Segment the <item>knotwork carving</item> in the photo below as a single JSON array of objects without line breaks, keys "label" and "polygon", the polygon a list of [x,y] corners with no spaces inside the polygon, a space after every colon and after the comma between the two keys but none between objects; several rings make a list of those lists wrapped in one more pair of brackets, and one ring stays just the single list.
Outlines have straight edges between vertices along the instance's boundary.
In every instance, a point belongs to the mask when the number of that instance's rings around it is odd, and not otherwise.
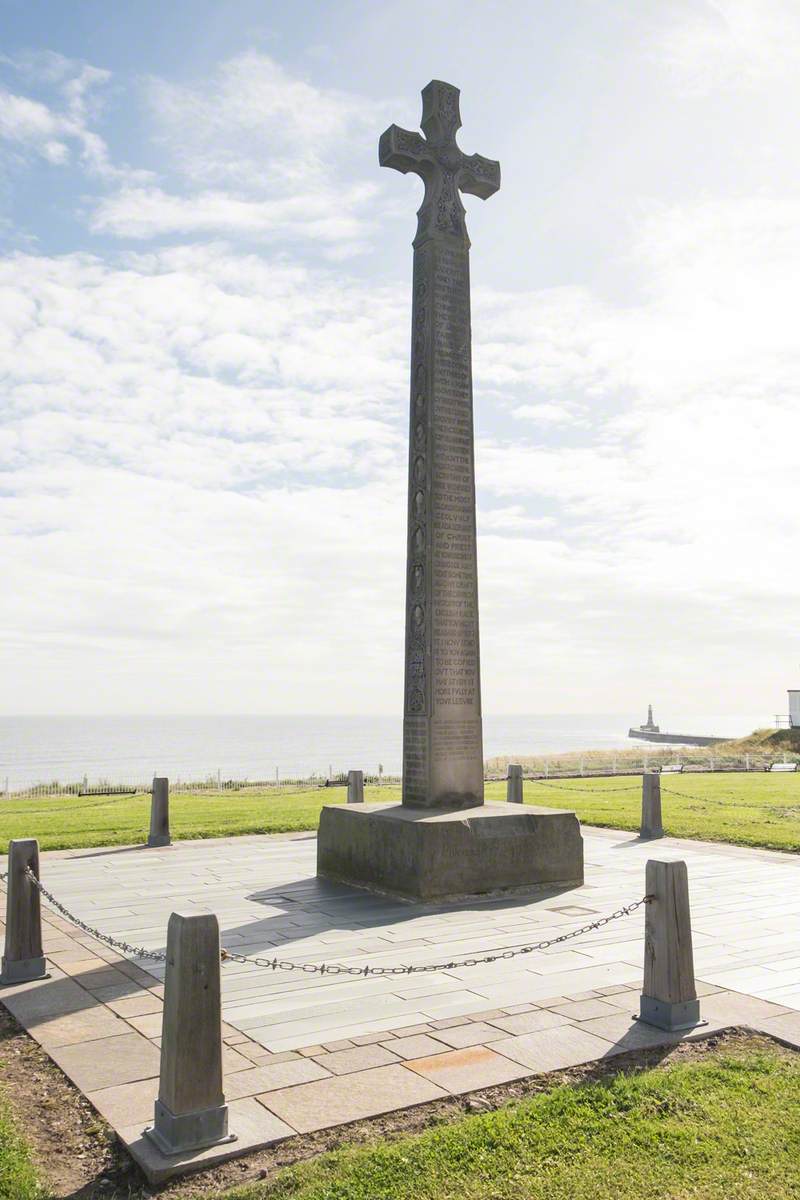
[{"label": "knotwork carving", "polygon": [[425,137],[392,124],[382,135],[379,146],[379,161],[382,166],[418,174],[425,182],[425,195],[418,213],[418,227],[415,245],[420,246],[428,237],[438,234],[462,238],[469,244],[464,218],[465,212],[459,192],[469,192],[486,199],[500,187],[500,164],[479,155],[465,156],[458,146],[454,136],[460,127],[459,90],[452,85],[434,80],[422,91],[423,109],[421,124]]}]

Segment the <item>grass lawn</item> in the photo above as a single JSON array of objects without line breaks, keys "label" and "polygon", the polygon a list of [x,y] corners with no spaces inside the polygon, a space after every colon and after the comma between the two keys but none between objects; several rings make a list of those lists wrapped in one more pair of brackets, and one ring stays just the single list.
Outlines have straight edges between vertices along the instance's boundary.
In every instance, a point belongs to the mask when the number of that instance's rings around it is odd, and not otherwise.
[{"label": "grass lawn", "polygon": [[[662,802],[665,830],[672,835],[791,850],[800,850],[800,776],[755,772],[666,776],[662,779]],[[11,838],[37,837],[43,850],[137,843],[146,838],[149,825],[149,794],[130,797],[78,797],[64,795],[37,799],[0,801],[0,848]],[[318,789],[287,792],[276,789],[234,791],[172,792],[170,805],[172,837],[179,839],[215,837],[236,834],[316,830],[322,804],[345,802],[345,788]],[[636,831],[639,827],[641,779],[622,776],[612,778],[525,781],[524,790],[526,803],[574,809],[583,823]],[[367,802],[400,800],[398,787],[366,788]],[[505,799],[505,783],[487,784],[486,800]]]},{"label": "grass lawn", "polygon": [[[666,775],[661,780],[663,825],[668,835],[795,851],[800,849],[800,774],[747,773]],[[573,809],[585,824],[638,831],[641,811],[641,778],[616,777],[597,779],[572,779],[536,782],[525,781],[524,800],[532,804]]]},{"label": "grass lawn", "polygon": [[719,1200],[783,1200],[800,1195],[800,1058],[766,1044],[710,1052],[692,1061],[572,1087],[564,1086],[490,1113],[465,1118],[398,1141],[338,1151],[282,1172],[274,1180],[242,1187],[226,1194],[227,1200],[419,1200]]},{"label": "grass lawn", "polygon": [[[42,849],[59,849],[135,843],[146,839],[149,830],[150,794],[121,797],[78,797],[65,795],[27,800],[0,801],[0,849],[9,838],[37,837]],[[209,838],[239,834],[316,830],[321,807],[325,804],[346,802],[346,787],[285,792],[279,789],[170,792],[170,826],[173,839]],[[399,790],[394,787],[366,788],[367,800],[399,800]]]},{"label": "grass lawn", "polygon": [[0,1200],[44,1200],[46,1193],[38,1184],[27,1147],[11,1119],[6,1101],[0,1091]]}]

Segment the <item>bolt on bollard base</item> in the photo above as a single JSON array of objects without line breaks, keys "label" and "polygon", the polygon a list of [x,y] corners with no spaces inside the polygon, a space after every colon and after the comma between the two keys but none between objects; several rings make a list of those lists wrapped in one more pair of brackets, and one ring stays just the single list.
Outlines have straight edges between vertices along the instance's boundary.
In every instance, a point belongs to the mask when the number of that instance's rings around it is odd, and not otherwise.
[{"label": "bolt on bollard base", "polygon": [[664,1001],[642,994],[640,998],[640,1011],[636,1018],[647,1024],[672,1032],[698,1027],[707,1024],[700,1016],[699,999],[676,1003]]},{"label": "bolt on bollard base", "polygon": [[171,1113],[161,1101],[155,1100],[154,1125],[145,1130],[146,1135],[164,1155],[171,1156],[236,1141],[236,1135],[228,1131],[228,1108],[226,1104],[177,1116]]}]

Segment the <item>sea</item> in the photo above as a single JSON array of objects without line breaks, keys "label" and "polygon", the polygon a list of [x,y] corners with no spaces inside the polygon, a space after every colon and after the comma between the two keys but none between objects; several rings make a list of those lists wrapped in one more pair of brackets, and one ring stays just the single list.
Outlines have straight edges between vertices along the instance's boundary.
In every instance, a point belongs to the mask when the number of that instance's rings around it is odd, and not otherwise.
[{"label": "sea", "polygon": [[[119,715],[113,716],[0,716],[0,789],[16,789],[53,782],[145,783],[155,775],[166,775],[172,780],[194,781],[212,778],[259,781],[338,774],[352,768],[390,775],[400,774],[402,725],[401,716],[341,716],[319,715],[255,716],[154,716]],[[645,719],[645,713],[630,714],[539,714],[484,717],[484,757],[545,755],[580,750],[615,750],[638,745],[627,738],[627,728]],[[755,715],[668,714],[655,714],[663,730],[737,737],[772,723],[772,718]]]}]

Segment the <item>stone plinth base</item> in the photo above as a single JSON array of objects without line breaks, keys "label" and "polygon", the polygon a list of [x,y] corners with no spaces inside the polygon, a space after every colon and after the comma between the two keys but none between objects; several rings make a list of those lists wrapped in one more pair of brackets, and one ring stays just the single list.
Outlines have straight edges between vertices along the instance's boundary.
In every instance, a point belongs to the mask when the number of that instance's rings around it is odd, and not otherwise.
[{"label": "stone plinth base", "polygon": [[375,807],[326,806],[322,809],[318,835],[317,874],[355,886],[414,900],[437,901],[526,890],[536,886],[579,886],[584,882],[583,844],[578,821],[573,812],[528,806],[512,811],[502,804],[450,811],[409,809],[398,804]]}]

